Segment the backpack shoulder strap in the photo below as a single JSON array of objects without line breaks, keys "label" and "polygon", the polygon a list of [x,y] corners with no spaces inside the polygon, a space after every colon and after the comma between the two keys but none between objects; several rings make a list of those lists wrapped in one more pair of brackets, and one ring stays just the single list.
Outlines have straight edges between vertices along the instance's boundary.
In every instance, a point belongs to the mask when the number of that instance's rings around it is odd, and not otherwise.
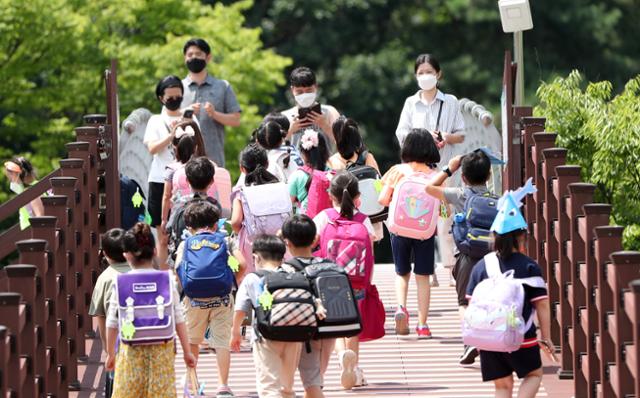
[{"label": "backpack shoulder strap", "polygon": [[488,277],[490,278],[501,275],[502,273],[499,260],[495,252],[491,252],[484,256],[485,263],[485,267]]},{"label": "backpack shoulder strap", "polygon": [[297,258],[296,257],[292,257],[284,262],[286,264],[291,266],[292,267],[297,271],[303,271],[305,267],[305,264]]},{"label": "backpack shoulder strap", "polygon": [[325,209],[325,210],[330,220],[330,221],[334,222],[338,220],[341,216],[339,212],[335,209],[332,207]]},{"label": "backpack shoulder strap", "polygon": [[353,217],[353,221],[360,223],[364,223],[367,217],[366,215],[360,212],[356,212]]},{"label": "backpack shoulder strap", "polygon": [[359,155],[357,159],[356,160],[355,164],[362,166],[363,166],[366,164],[366,160],[368,155],[368,150],[364,149]]}]

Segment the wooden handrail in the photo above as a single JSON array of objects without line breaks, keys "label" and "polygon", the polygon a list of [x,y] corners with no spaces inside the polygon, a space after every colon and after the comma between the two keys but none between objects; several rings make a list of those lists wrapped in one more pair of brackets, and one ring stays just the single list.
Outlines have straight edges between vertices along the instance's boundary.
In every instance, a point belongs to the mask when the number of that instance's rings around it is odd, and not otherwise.
[{"label": "wooden handrail", "polygon": [[48,191],[51,187],[49,180],[54,177],[60,176],[61,172],[59,168],[50,173],[32,186],[26,187],[25,191],[1,205],[0,206],[0,223],[15,214],[20,208],[25,206],[35,199],[41,196]]}]

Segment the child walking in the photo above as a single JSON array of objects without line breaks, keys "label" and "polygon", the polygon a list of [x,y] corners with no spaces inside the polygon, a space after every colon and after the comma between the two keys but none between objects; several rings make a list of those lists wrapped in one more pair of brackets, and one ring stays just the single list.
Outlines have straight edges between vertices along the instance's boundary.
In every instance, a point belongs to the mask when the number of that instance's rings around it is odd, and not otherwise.
[{"label": "child walking", "polygon": [[327,193],[329,185],[329,177],[327,171],[327,162],[329,158],[329,153],[325,137],[316,130],[309,128],[305,130],[300,139],[299,148],[300,153],[304,162],[304,166],[295,171],[291,176],[288,183],[291,200],[296,206],[299,213],[308,215],[313,218],[320,211],[331,206],[331,203]]},{"label": "child walking", "polygon": [[256,137],[258,144],[267,150],[268,164],[267,170],[278,178],[279,182],[287,183],[290,177],[300,166],[295,162],[300,160],[297,151],[290,145],[286,144],[284,140],[288,132],[276,121],[267,121],[259,127]]},{"label": "child walking", "polygon": [[[196,367],[196,358],[192,355],[188,342],[188,335],[184,315],[174,280],[168,271],[154,271],[153,266],[153,259],[156,254],[154,239],[150,227],[143,223],[137,223],[133,228],[126,232],[123,238],[123,248],[124,256],[132,269],[129,273],[119,275],[112,295],[107,318],[107,350],[108,354],[105,370],[115,370],[113,398],[141,397],[145,398],[176,397],[174,359],[175,355],[174,336],[178,336],[183,352],[184,361],[187,367]],[[163,329],[156,326],[149,328],[149,321],[163,325]],[[116,359],[116,343],[119,339],[119,349]],[[149,313],[147,308],[152,304],[153,311]]]},{"label": "child walking", "polygon": [[218,398],[234,396],[228,384],[230,361],[229,341],[233,315],[233,297],[231,293],[234,286],[233,273],[228,264],[228,250],[225,240],[225,235],[217,230],[217,225],[220,214],[220,208],[205,200],[190,203],[185,210],[184,215],[185,223],[192,236],[181,243],[176,255],[177,272],[185,297],[183,304],[185,308],[191,352],[198,359],[200,347],[208,327],[210,332],[209,344],[215,349],[218,374],[218,389],[216,394]]},{"label": "child walking", "polygon": [[[237,235],[238,246],[247,264],[247,273],[255,270],[251,244],[258,234],[274,234],[281,228],[282,224],[291,214],[291,204],[288,194],[286,184],[280,183],[276,177],[267,170],[268,164],[267,152],[258,145],[252,144],[243,149],[240,155],[240,169],[245,175],[244,185],[234,189],[232,196],[232,206],[231,227]],[[259,215],[263,220],[259,223],[254,221]],[[274,209],[274,213],[270,213],[270,209]],[[254,189],[261,186],[261,189]]]},{"label": "child walking", "polygon": [[[299,360],[302,344],[298,342],[288,342],[269,340],[261,336],[257,330],[255,313],[253,318],[254,330],[252,336],[253,358],[256,372],[256,384],[259,397],[265,398],[296,397],[293,388],[295,371]],[[246,316],[258,306],[259,297],[264,292],[264,277],[254,273],[249,273],[244,279],[236,295],[235,312],[233,320],[231,343],[230,344],[232,350],[239,351],[242,338],[241,333],[241,326]],[[261,271],[275,272],[280,268],[286,249],[284,242],[280,238],[270,235],[259,235],[253,243],[253,252],[256,268]]]},{"label": "child walking", "polygon": [[[515,279],[526,278],[522,307],[522,316],[524,325],[535,312],[541,332],[541,340],[537,338],[536,327],[534,323],[524,333],[524,339],[519,349],[511,352],[501,352],[480,350],[481,368],[483,381],[493,381],[496,389],[496,397],[501,398],[512,397],[514,384],[513,372],[522,380],[517,397],[524,398],[534,398],[539,390],[543,374],[540,352],[540,347],[551,360],[553,360],[554,346],[550,339],[550,306],[546,288],[542,276],[542,271],[537,263],[526,255],[527,224],[518,208],[517,199],[513,199],[512,192],[507,192],[501,200],[498,213],[491,227],[494,237],[494,245],[495,253],[490,253],[478,262],[473,269],[467,290],[467,297],[470,301],[470,309],[476,300],[481,301],[483,296],[473,296],[474,292],[489,275],[498,275],[511,270]],[[496,321],[492,318],[491,323]],[[467,323],[465,318],[465,328]]]},{"label": "child walking", "polygon": [[[363,300],[366,289],[371,283],[374,259],[373,254],[372,242],[375,238],[375,231],[367,216],[357,211],[357,203],[359,199],[358,180],[350,173],[344,170],[337,173],[332,179],[329,192],[333,207],[321,211],[313,220],[320,235],[320,256],[333,261],[337,264],[344,267],[348,274],[357,300]],[[341,370],[341,384],[346,389],[366,385],[363,371],[358,367],[359,349],[359,336],[344,338],[337,338],[336,343]]]},{"label": "child walking", "polygon": [[[294,215],[283,224],[281,234],[292,257],[285,263],[292,264],[297,270],[310,265],[326,262],[323,258],[314,256],[313,249],[317,244],[318,238],[316,226],[312,219],[305,215]],[[328,367],[330,358],[335,346],[336,338],[310,340],[310,351],[302,349],[298,369],[305,391],[305,398],[320,398],[324,397],[322,390],[324,383],[324,375]]]},{"label": "child walking", "polygon": [[[425,239],[419,239],[403,236],[390,230],[392,251],[396,271],[395,290],[398,307],[394,316],[396,334],[409,335],[409,313],[406,308],[408,286],[413,265],[418,297],[418,323],[416,327],[417,338],[431,338],[431,332],[427,324],[430,301],[430,289],[429,276],[434,273],[434,239],[435,227],[433,218],[439,214],[439,208],[429,208],[429,198],[420,198],[416,195],[400,198],[399,187],[410,177],[415,178],[415,184],[420,187],[421,183],[432,174],[435,166],[440,160],[438,149],[430,133],[425,129],[412,129],[405,139],[401,149],[401,159],[403,163],[392,167],[382,178],[383,186],[379,199],[380,203],[386,206],[390,205],[393,200],[406,208],[392,214],[391,205],[388,223],[388,228],[393,222],[415,221],[415,225],[409,226],[423,228],[432,235]],[[405,235],[414,235],[410,233],[401,233]],[[426,187],[422,186],[421,191]]]}]

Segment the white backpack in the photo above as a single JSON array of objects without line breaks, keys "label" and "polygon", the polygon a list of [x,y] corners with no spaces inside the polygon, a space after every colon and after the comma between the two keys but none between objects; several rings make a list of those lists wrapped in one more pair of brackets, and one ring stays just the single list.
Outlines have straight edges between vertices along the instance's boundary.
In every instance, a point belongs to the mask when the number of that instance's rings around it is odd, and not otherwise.
[{"label": "white backpack", "polygon": [[488,278],[482,281],[475,287],[464,317],[462,332],[464,345],[473,346],[480,350],[499,352],[512,352],[519,349],[524,339],[524,335],[533,323],[535,313],[533,309],[530,316],[525,322],[522,315],[525,297],[524,285],[545,289],[546,285],[542,277],[514,278],[514,269],[502,273],[499,260],[495,252],[491,252],[484,257],[486,270]]}]

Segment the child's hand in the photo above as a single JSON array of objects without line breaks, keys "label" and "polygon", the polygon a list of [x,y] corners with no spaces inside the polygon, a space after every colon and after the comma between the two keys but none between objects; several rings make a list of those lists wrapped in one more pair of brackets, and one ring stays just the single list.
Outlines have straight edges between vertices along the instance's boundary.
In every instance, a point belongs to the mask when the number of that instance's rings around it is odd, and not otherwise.
[{"label": "child's hand", "polygon": [[232,330],[232,334],[230,342],[230,348],[232,351],[239,352],[242,338],[239,328],[235,328]]},{"label": "child's hand", "polygon": [[555,363],[559,362],[558,361],[557,357],[555,355],[555,348],[551,340],[549,339],[538,340],[539,345],[549,360],[550,360]]},{"label": "child's hand", "polygon": [[183,355],[183,358],[186,366],[190,368],[195,368],[197,364],[197,360],[195,356],[191,352],[185,351]]},{"label": "child's hand", "polygon": [[113,355],[108,354],[107,357],[105,364],[105,370],[108,371],[113,371],[115,368],[115,356]]},{"label": "child's hand", "polygon": [[457,171],[460,168],[462,156],[460,155],[453,157],[449,162],[448,164],[449,170],[453,173]]}]

